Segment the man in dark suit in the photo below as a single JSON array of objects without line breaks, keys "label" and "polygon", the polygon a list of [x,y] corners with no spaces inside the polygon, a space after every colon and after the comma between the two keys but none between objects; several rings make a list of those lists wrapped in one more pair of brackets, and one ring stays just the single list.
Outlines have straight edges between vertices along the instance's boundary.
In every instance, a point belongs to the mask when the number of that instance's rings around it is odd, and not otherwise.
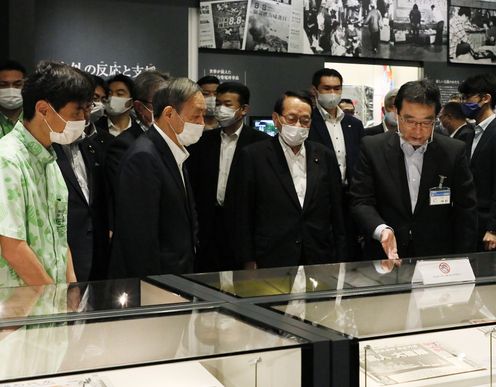
[{"label": "man in dark suit", "polygon": [[[439,114],[439,119],[442,126],[451,138],[459,139],[467,144],[472,141],[474,133],[474,127],[468,123],[462,109],[462,104],[455,102],[449,102],[444,105]],[[470,155],[470,149],[468,149],[467,155]]]},{"label": "man in dark suit", "polygon": [[341,261],[346,249],[342,211],[340,172],[335,158],[327,148],[317,143],[306,141],[311,123],[312,101],[306,94],[287,92],[276,102],[272,116],[280,135],[269,140],[258,142],[243,149],[240,156],[240,167],[236,182],[239,188],[236,192],[236,258],[247,268],[289,266]]},{"label": "man in dark suit", "polygon": [[94,139],[94,133],[69,145],[52,144],[57,156],[57,162],[67,185],[69,195],[67,236],[73,259],[74,268],[79,282],[106,279],[109,250],[109,234],[104,179],[101,162],[103,150]]},{"label": "man in dark suit", "polygon": [[364,137],[351,188],[352,200],[352,213],[366,236],[366,258],[375,259],[435,255],[470,252],[475,250],[477,225],[475,189],[465,153],[465,145],[448,137],[433,133],[435,118],[441,107],[439,89],[430,80],[407,82],[401,87],[395,101],[398,118],[398,133],[389,132],[381,135]]},{"label": "man in dark suit", "polygon": [[470,119],[474,119],[476,124],[473,135],[468,140],[468,146],[470,150],[470,168],[473,174],[477,193],[477,207],[479,227],[478,232],[478,251],[496,250],[496,123],[494,111],[496,103],[496,77],[490,73],[471,76],[459,85],[459,90],[463,98],[462,108],[465,116]]},{"label": "man in dark suit", "polygon": [[223,82],[217,89],[215,117],[221,128],[205,132],[199,142],[188,149],[191,155],[187,162],[196,203],[199,223],[199,246],[197,264],[197,272],[233,270],[236,266],[233,253],[232,238],[229,237],[234,215],[231,200],[233,194],[232,173],[235,169],[241,149],[252,143],[269,138],[269,136],[244,124],[243,120],[249,109],[249,89],[243,84],[236,82]]},{"label": "man in dark suit", "polygon": [[[67,238],[72,255],[74,268],[78,281],[81,282],[106,279],[109,255],[109,232],[104,177],[102,167],[103,163],[104,149],[98,138],[95,126],[90,120],[90,115],[88,111],[86,119],[89,124],[81,137],[73,143],[66,145],[52,144],[57,156],[57,162],[64,178],[68,189],[68,217]],[[93,82],[95,86],[93,98],[93,105],[99,102],[105,95],[103,80],[88,76]]]},{"label": "man in dark suit", "polygon": [[115,219],[110,268],[111,275],[116,278],[129,277],[141,277],[149,275],[170,273],[179,274],[193,272],[196,243],[197,222],[192,190],[184,163],[189,155],[185,147],[197,142],[202,134],[204,126],[205,101],[198,85],[187,78],[177,78],[155,93],[153,100],[153,109],[155,116],[155,124],[135,141],[122,160],[119,175],[115,211]]},{"label": "man in dark suit", "polygon": [[167,86],[168,76],[159,72],[154,70],[141,72],[136,78],[134,82],[134,90],[135,98],[133,102],[134,110],[136,114],[135,123],[129,128],[110,141],[107,147],[104,168],[108,186],[107,187],[109,199],[110,211],[110,216],[112,219],[113,204],[115,200],[117,179],[118,171],[121,159],[128,149],[140,135],[147,131],[154,120],[152,102],[153,96],[158,89]]},{"label": "man in dark suit", "polygon": [[316,105],[312,113],[312,122],[308,139],[319,142],[328,148],[339,166],[343,190],[343,197],[344,215],[346,223],[349,252],[346,260],[357,260],[361,258],[361,250],[358,242],[359,238],[349,212],[349,187],[354,167],[359,155],[360,140],[364,134],[363,123],[353,116],[346,114],[339,108],[338,104],[341,99],[343,78],[340,73],[333,69],[323,68],[314,74],[312,80],[312,89],[316,99]]},{"label": "man in dark suit", "polygon": [[393,89],[386,94],[384,98],[384,105],[382,109],[382,112],[384,116],[383,121],[379,124],[371,127],[365,128],[364,135],[374,135],[384,133],[388,131],[397,131],[397,119],[395,110],[394,101],[398,91],[397,89]]}]

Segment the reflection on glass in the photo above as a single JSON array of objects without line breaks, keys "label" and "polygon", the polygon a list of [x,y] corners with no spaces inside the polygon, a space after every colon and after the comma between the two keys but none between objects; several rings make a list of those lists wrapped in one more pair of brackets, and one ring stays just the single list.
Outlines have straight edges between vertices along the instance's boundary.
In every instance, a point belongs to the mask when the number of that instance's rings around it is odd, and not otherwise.
[{"label": "reflection on glass", "polygon": [[[100,282],[72,284],[68,287],[64,284],[56,284],[52,285],[10,288],[0,288],[0,320],[33,316],[44,316],[69,313],[91,312],[90,311],[119,309],[152,305],[160,305],[189,302],[189,300],[173,292],[162,289],[137,279],[126,279]],[[48,307],[46,302],[38,301],[48,299],[50,294],[58,294],[66,292],[66,303],[65,308],[57,307]]]},{"label": "reflection on glass", "polygon": [[306,320],[332,329],[352,337],[365,338],[419,331],[430,329],[487,324],[496,322],[496,285],[484,285],[464,284],[423,289],[416,289],[402,293],[355,297],[329,298],[313,301],[304,301],[304,312],[294,312],[291,302],[273,307],[275,309],[299,318],[303,314]]},{"label": "reflection on glass", "polygon": [[[220,310],[196,311],[184,313],[121,319],[112,321],[92,321],[76,324],[40,324],[18,328],[13,331],[6,329],[0,332],[0,380],[32,376],[39,376],[64,372],[91,372],[103,367],[121,366],[225,354],[236,352],[291,347],[301,344],[299,339],[283,336],[271,331],[254,326]],[[58,305],[66,302],[66,292],[61,299],[51,298],[52,304],[45,307],[53,308],[55,299]]]},{"label": "reflection on glass", "polygon": [[[49,329],[47,325],[42,327],[38,325],[20,326],[14,326],[0,329],[0,380],[16,376],[55,372],[59,369],[68,348],[68,330],[66,324],[60,324]],[[64,283],[57,286],[23,287],[9,289],[3,293],[2,305],[3,317],[26,317],[30,315],[58,314],[67,312],[70,290]],[[9,296],[5,297],[8,292]]]},{"label": "reflection on glass", "polygon": [[[384,285],[395,285],[410,286],[415,266],[419,259],[411,259],[353,262],[323,265],[305,266],[306,280],[305,293],[354,289],[378,288]],[[297,267],[276,268],[228,272],[232,280],[232,286],[226,287],[221,286],[221,281],[218,273],[207,273],[186,275],[186,277],[202,284],[239,297],[254,297],[287,294],[292,293],[292,288],[298,269]],[[468,254],[469,261],[477,278],[496,276],[496,252],[480,253]],[[420,259],[441,259],[460,258],[460,256],[425,257]]]}]

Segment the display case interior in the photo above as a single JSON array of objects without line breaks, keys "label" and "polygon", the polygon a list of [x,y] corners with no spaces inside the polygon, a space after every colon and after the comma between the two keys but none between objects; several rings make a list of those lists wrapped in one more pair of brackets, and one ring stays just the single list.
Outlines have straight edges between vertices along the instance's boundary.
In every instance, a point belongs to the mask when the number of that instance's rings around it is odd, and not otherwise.
[{"label": "display case interior", "polygon": [[[264,381],[269,381],[272,386],[302,386],[301,347],[305,345],[305,341],[289,334],[284,334],[252,322],[219,307],[199,307],[194,309],[177,312],[163,311],[150,314],[132,315],[118,314],[114,319],[95,320],[66,323],[45,323],[5,327],[0,330],[0,380],[13,386],[59,385],[64,386],[82,385],[89,386],[104,386],[169,385],[175,387],[185,385],[220,386],[248,386],[267,385]],[[155,380],[150,385],[146,380]]]},{"label": "display case interior", "polygon": [[492,359],[492,344],[496,319],[496,285],[488,283],[464,283],[444,286],[426,287],[382,294],[348,295],[315,299],[298,299],[269,306],[273,309],[316,326],[328,328],[358,342],[360,350],[360,386],[404,385],[409,386],[476,386],[489,385],[492,368],[496,363]]}]

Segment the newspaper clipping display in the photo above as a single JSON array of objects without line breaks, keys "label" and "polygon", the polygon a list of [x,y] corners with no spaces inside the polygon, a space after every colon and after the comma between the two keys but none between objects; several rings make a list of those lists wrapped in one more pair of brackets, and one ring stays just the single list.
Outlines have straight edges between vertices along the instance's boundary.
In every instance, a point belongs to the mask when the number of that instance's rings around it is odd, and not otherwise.
[{"label": "newspaper clipping display", "polygon": [[[391,385],[462,373],[476,371],[483,368],[466,358],[457,356],[455,353],[437,342],[427,342],[423,343],[399,345],[380,347],[369,347],[360,353],[360,362],[362,370],[367,369],[367,377],[370,377],[384,385]],[[367,359],[367,363],[365,367],[365,355]]]}]

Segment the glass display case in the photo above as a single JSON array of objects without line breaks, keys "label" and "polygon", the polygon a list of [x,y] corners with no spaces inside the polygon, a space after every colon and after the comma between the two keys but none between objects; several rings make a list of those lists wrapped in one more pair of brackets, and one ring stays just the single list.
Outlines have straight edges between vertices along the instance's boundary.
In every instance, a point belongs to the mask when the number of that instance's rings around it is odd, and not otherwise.
[{"label": "glass display case", "polygon": [[[397,261],[376,261],[260,270],[256,272],[207,273],[187,276],[194,282],[220,291],[241,303],[254,303],[317,328],[323,328],[347,338],[350,347],[357,347],[356,351],[349,350],[348,367],[357,373],[349,378],[357,382],[351,385],[370,386],[396,385],[403,386],[492,386],[494,362],[492,349],[496,325],[496,256],[492,253],[479,253],[466,256],[416,258]],[[461,260],[468,264],[462,269],[473,272],[475,279],[462,281],[450,280],[444,283],[425,283],[417,278],[417,272],[424,263],[434,263],[440,267],[452,265]]]},{"label": "glass display case", "polygon": [[291,386],[298,387],[311,385],[313,376],[304,376],[305,364],[311,363],[307,356],[313,356],[310,342],[304,338],[233,311],[221,302],[204,302],[186,292],[161,289],[145,281],[135,280],[124,280],[96,283],[0,289],[0,385],[5,386],[179,386]]},{"label": "glass display case", "polygon": [[423,287],[418,283],[412,283],[415,268],[418,262],[444,259],[447,260],[464,258],[468,260],[478,283],[496,281],[496,253],[474,253],[462,257],[458,256],[429,257],[402,259],[395,265],[390,261],[374,261],[350,262],[320,265],[263,269],[225,272],[192,274],[183,276],[194,282],[239,298],[248,298],[289,295],[299,293],[305,293],[310,297],[320,296],[324,294],[336,294],[352,292],[373,293],[381,293],[401,289]]}]

